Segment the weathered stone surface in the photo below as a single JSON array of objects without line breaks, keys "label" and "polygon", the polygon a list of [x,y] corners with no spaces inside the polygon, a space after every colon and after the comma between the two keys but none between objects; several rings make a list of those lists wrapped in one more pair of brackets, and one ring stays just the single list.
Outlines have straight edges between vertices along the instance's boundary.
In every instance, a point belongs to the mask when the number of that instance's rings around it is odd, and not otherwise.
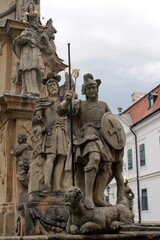
[{"label": "weathered stone surface", "polygon": [[[67,156],[69,152],[69,144],[67,124],[67,118],[64,114],[62,117],[58,115],[57,110],[58,107],[61,103],[61,98],[59,94],[59,83],[60,78],[54,74],[49,73],[46,82],[47,89],[48,93],[48,97],[38,99],[36,103],[35,112],[34,110],[32,125],[32,137],[33,155],[31,159],[30,172],[29,190],[29,194],[36,191],[41,191],[45,194],[52,192],[64,192],[67,187],[71,186],[71,182],[66,182],[65,174],[66,174],[65,168],[66,160]],[[67,172],[68,176],[71,173]]]},{"label": "weathered stone surface", "polygon": [[0,27],[0,65],[4,67],[2,68],[1,66],[0,71],[0,94],[9,93],[9,92],[16,93],[20,93],[21,89],[20,90],[18,85],[15,86],[14,81],[15,83],[15,78],[17,74],[15,69],[17,58],[14,53],[12,49],[13,41],[13,39],[23,31],[25,27],[25,25],[23,22],[19,22],[19,23],[8,19],[4,27]]},{"label": "weathered stone surface", "polygon": [[133,207],[134,201],[133,203],[134,195],[134,194],[132,190],[128,185],[128,181],[129,180],[125,179],[124,184],[124,190],[126,201],[126,205],[133,213]]},{"label": "weathered stone surface", "polygon": [[26,12],[29,12],[29,10],[31,2],[35,3],[34,4],[34,11],[36,11],[39,15],[40,13],[40,0],[32,0],[34,1],[26,0],[1,0],[0,20],[0,26],[4,26],[8,18],[9,19],[19,21],[27,20],[27,17]]},{"label": "weathered stone surface", "polygon": [[68,209],[66,207],[64,201],[64,194],[60,193],[54,193],[54,192],[46,195],[46,194],[42,196],[42,192],[36,192],[32,194],[32,200],[28,201],[27,204],[19,204],[18,207],[18,215],[17,220],[16,235],[36,235],[43,234],[41,235],[49,234],[53,234],[58,233],[65,232],[65,230],[67,222],[69,215]]},{"label": "weathered stone surface", "polygon": [[[15,220],[16,210],[15,206],[19,200],[23,202],[24,198],[23,190],[22,189],[17,182],[16,175],[17,170],[16,159],[11,154],[11,150],[13,150],[17,145],[16,141],[19,133],[28,135],[30,131],[30,123],[32,114],[32,110],[33,102],[29,104],[28,98],[26,101],[23,99],[13,95],[6,95],[0,98],[1,103],[0,132],[1,139],[0,144],[1,151],[0,152],[1,157],[0,168],[0,173],[1,178],[0,185],[0,190],[4,193],[0,195],[0,220],[2,224],[0,228],[0,235],[8,235],[14,234],[15,228]],[[24,193],[27,195],[27,192]]]},{"label": "weathered stone surface", "polygon": [[101,129],[103,136],[111,147],[112,147],[117,150],[120,150],[124,148],[126,142],[125,133],[123,129],[123,127],[117,118],[111,113],[105,113],[102,118],[101,123]]},{"label": "weathered stone surface", "polygon": [[[109,116],[113,116],[107,104],[107,103],[98,100],[98,89],[101,83],[100,79],[94,80],[93,75],[89,73],[84,75],[84,83],[82,87],[82,91],[86,96],[86,101],[73,101],[73,106],[74,126],[75,122],[78,129],[74,134],[75,134],[73,142],[74,147],[75,177],[75,185],[80,187],[84,194],[84,201],[85,205],[88,209],[92,209],[96,206],[104,206],[108,204],[104,200],[104,191],[107,186],[110,182],[116,175],[117,187],[117,203],[125,203],[124,192],[124,186],[122,172],[122,167],[123,155],[125,139],[124,134],[121,135],[121,139],[123,143],[119,149],[115,148],[113,144],[109,144],[109,135],[107,140],[103,137],[102,130],[101,121],[105,114],[109,114]],[[73,94],[71,91],[67,91],[65,97],[64,101],[59,109],[59,114],[63,113],[66,108],[67,111],[71,98],[72,100]],[[118,121],[116,118],[116,124]],[[119,125],[122,129],[120,123]]]},{"label": "weathered stone surface", "polygon": [[8,236],[2,237],[0,237],[0,240],[109,240],[117,240],[121,239],[130,240],[149,240],[147,239],[154,240],[159,240],[160,238],[160,233],[158,232],[149,232],[151,231],[144,232],[138,231],[140,232],[125,232],[127,233],[122,232],[118,234],[111,234],[87,235],[76,235],[64,234],[48,235],[28,236],[24,236],[20,237],[12,236],[6,237]]},{"label": "weathered stone surface", "polygon": [[44,28],[40,25],[40,21],[39,16],[35,13],[34,9],[30,9],[28,16],[29,28],[26,28],[20,35],[15,38],[13,44],[13,48],[14,52],[19,60],[17,63],[17,76],[15,80],[15,84],[22,84],[22,88],[21,95],[41,96],[45,95],[42,85],[42,80],[45,76],[46,68],[47,65],[51,71],[57,74],[58,72],[63,70],[67,67],[58,56],[56,52],[56,48],[54,42],[56,30],[52,24],[52,19],[49,20]]},{"label": "weathered stone surface", "polygon": [[131,211],[127,207],[122,204],[118,204],[113,206],[99,207],[95,207],[92,209],[87,209],[83,201],[83,194],[81,190],[76,187],[72,187],[66,192],[65,197],[65,204],[70,207],[69,208],[70,212],[70,216],[67,223],[66,229],[67,233],[78,234],[84,234],[101,233],[105,232],[110,233],[118,233],[123,225],[126,224],[133,224],[133,220],[134,216]]},{"label": "weathered stone surface", "polygon": [[[42,26],[37,12],[39,12],[40,0],[2,0],[0,16],[0,65],[4,67],[0,69],[0,191],[4,193],[0,197],[0,235],[7,235],[1,239],[83,239],[142,239],[160,237],[154,232],[150,233],[146,227],[146,233],[141,233],[142,228],[132,228],[133,216],[131,207],[127,208],[126,203],[122,173],[123,153],[125,142],[124,132],[118,120],[114,117],[106,103],[98,100],[98,89],[101,83],[99,79],[94,79],[92,74],[85,74],[82,92],[86,97],[86,101],[77,100],[75,89],[75,83],[69,79],[69,74],[65,74],[66,80],[64,85],[60,86],[58,73],[68,67],[57,55],[54,41],[56,32],[51,18],[48,20],[46,26]],[[116,206],[111,206],[104,201],[104,190],[115,176],[117,183],[117,202]],[[74,128],[73,143],[70,142],[71,138],[69,131],[70,116],[73,116]],[[71,185],[71,170],[75,165],[75,188],[69,189]],[[74,71],[73,76],[76,81],[79,72]],[[71,163],[71,145],[74,149]],[[106,123],[106,115],[110,116]],[[130,227],[124,225],[130,223]],[[133,230],[136,232],[127,232]],[[105,232],[110,234],[101,234]]]}]

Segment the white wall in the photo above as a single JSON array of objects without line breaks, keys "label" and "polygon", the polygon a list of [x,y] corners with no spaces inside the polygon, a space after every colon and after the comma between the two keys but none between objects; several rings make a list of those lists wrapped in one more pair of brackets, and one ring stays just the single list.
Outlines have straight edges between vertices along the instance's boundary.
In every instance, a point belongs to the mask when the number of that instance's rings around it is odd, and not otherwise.
[{"label": "white wall", "polygon": [[[159,189],[160,181],[160,113],[159,113],[145,120],[137,125],[133,129],[137,137],[138,153],[138,161],[139,163],[139,145],[143,143],[145,144],[146,165],[142,167],[138,163],[139,174],[140,198],[141,196],[141,189],[147,188],[148,198],[148,211],[141,211],[141,216],[142,222],[160,222],[160,209],[159,205],[160,193]],[[129,186],[130,186],[135,195],[134,201],[134,205],[135,221],[138,221],[138,216],[137,181],[136,158],[135,142],[135,138],[129,127],[121,121],[122,125],[123,124],[126,135],[126,145],[124,153],[124,160],[123,175],[127,178],[129,182]],[[110,184],[110,201],[112,204],[116,204],[116,184],[114,179]],[[133,169],[128,171],[127,154],[127,150],[132,147],[133,157]]]}]

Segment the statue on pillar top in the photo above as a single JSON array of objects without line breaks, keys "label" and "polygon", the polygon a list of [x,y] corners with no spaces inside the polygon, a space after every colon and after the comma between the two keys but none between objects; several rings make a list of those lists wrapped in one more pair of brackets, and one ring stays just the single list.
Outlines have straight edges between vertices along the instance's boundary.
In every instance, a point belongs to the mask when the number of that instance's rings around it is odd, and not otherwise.
[{"label": "statue on pillar top", "polygon": [[36,96],[36,97],[44,95],[42,84],[42,80],[45,76],[46,68],[47,65],[55,74],[65,69],[68,65],[63,64],[61,59],[57,56],[56,49],[54,42],[56,30],[53,25],[52,19],[48,19],[46,26],[42,26],[40,20],[39,16],[37,14],[34,10],[34,2],[30,0],[30,3],[28,7],[29,11],[27,17],[28,23],[28,27],[22,32],[20,36],[18,36],[14,39],[13,48],[14,51],[19,60],[17,79],[15,82],[22,85],[21,95]]}]

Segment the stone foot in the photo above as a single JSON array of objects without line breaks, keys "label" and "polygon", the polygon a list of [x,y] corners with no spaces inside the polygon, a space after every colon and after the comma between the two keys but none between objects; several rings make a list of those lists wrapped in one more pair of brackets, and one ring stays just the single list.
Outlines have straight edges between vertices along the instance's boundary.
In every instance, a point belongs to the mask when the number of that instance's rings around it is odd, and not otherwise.
[{"label": "stone foot", "polygon": [[43,194],[46,194],[51,192],[51,188],[47,186],[46,185],[42,191]]},{"label": "stone foot", "polygon": [[65,191],[61,188],[56,188],[52,190],[54,191],[52,192],[60,193],[64,193]]},{"label": "stone foot", "polygon": [[86,208],[90,209],[94,209],[94,204],[92,200],[88,198],[85,198],[84,200],[84,204],[86,207]]}]

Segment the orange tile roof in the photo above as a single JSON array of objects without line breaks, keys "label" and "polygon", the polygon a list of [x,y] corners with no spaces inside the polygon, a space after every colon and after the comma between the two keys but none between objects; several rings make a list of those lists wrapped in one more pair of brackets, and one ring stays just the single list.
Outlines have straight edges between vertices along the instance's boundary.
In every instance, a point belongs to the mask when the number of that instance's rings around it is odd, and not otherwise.
[{"label": "orange tile roof", "polygon": [[[123,110],[123,114],[127,114],[126,113],[130,114],[132,121],[133,125],[134,124],[140,121],[151,114],[155,112],[156,110],[160,109],[160,85],[159,85],[156,87],[143,97],[124,111]],[[150,108],[149,107],[149,103],[148,98],[150,93],[156,93],[158,95],[155,99],[154,105]]]}]

